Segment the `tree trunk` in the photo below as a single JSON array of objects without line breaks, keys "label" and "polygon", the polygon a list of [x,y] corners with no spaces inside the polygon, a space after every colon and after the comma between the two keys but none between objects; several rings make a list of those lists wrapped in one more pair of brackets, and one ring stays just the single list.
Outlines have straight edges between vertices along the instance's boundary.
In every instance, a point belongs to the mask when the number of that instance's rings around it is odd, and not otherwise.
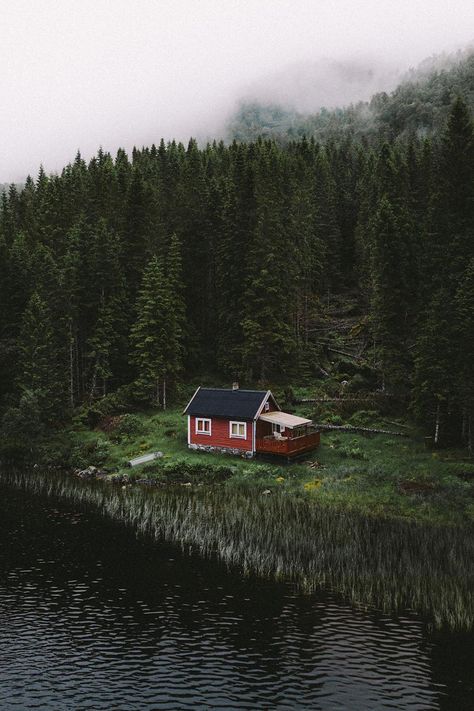
[{"label": "tree trunk", "polygon": [[95,394],[97,379],[97,372],[98,368],[97,367],[97,362],[94,367],[92,379],[91,383],[90,396],[90,400],[93,400]]},{"label": "tree trunk", "polygon": [[404,437],[408,436],[407,432],[402,432],[379,429],[349,425],[331,425],[314,423],[314,428],[321,430],[336,431],[349,433],[358,432],[370,434],[381,434],[393,436]]},{"label": "tree trunk", "polygon": [[80,375],[79,349],[78,337],[77,336],[77,330],[74,336],[74,351],[75,367],[76,381],[76,385],[78,389],[78,394],[79,399],[82,392],[83,391],[79,392],[81,386]]},{"label": "tree trunk", "polygon": [[74,339],[72,331],[72,324],[70,324],[69,335],[69,385],[70,405],[72,410],[74,407],[74,344]]},{"label": "tree trunk", "polygon": [[163,380],[163,384],[162,399],[163,410],[166,410],[166,379],[164,376]]},{"label": "tree trunk", "polygon": [[440,419],[440,405],[439,400],[437,404],[436,415],[435,426],[434,439],[434,443],[437,445],[439,441]]},{"label": "tree trunk", "polygon": [[471,412],[470,414],[469,412],[468,419],[468,426],[467,424],[468,432],[468,450],[471,457],[472,457],[474,444],[473,439],[472,415]]}]

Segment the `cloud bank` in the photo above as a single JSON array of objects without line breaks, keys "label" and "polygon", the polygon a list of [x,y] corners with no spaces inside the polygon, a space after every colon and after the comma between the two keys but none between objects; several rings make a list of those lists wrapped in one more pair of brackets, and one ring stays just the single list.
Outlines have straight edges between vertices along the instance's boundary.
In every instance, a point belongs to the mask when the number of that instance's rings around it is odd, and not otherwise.
[{"label": "cloud bank", "polygon": [[469,1],[418,0],[153,0],[41,0],[17,0],[2,8],[0,23],[0,182],[22,180],[28,172],[35,175],[41,162],[48,172],[58,170],[79,150],[88,158],[101,146],[110,151],[158,142],[161,137],[186,141],[190,136],[219,136],[223,122],[238,98],[249,94],[299,104],[298,109],[310,110],[364,98],[356,92],[391,88],[398,71],[406,70],[431,54],[463,47],[473,40],[474,5]]}]

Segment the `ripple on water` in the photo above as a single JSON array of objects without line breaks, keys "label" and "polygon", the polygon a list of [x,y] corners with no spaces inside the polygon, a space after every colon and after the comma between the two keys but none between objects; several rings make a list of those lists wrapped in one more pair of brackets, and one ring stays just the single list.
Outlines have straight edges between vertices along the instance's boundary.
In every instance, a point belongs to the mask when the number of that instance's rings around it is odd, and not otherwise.
[{"label": "ripple on water", "polygon": [[345,709],[365,711],[427,709],[467,708],[472,689],[469,677],[457,684],[456,705],[449,706],[450,678],[439,678],[435,652],[445,639],[431,640],[421,619],[409,615],[396,619],[355,610],[327,593],[307,598],[295,594],[290,586],[242,578],[213,563],[179,555],[178,551],[136,540],[128,530],[87,512],[71,512],[68,507],[3,489],[0,504],[0,709],[77,710],[216,709]]}]

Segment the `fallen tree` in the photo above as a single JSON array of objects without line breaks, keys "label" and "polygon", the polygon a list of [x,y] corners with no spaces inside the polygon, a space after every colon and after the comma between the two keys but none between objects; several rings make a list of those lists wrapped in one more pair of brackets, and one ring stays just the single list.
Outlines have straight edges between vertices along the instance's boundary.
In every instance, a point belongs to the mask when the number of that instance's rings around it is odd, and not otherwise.
[{"label": "fallen tree", "polygon": [[302,398],[294,401],[298,403],[355,403],[370,402],[376,399],[384,399],[391,398],[391,395],[381,392],[367,394],[362,397],[355,396],[353,397],[347,397],[349,396],[330,398],[326,397],[318,398]]},{"label": "fallen tree", "polygon": [[356,432],[371,434],[381,434],[393,436],[405,437],[409,436],[406,432],[402,432],[387,430],[351,425],[334,425],[313,423],[315,428],[321,430],[329,430],[349,433]]}]

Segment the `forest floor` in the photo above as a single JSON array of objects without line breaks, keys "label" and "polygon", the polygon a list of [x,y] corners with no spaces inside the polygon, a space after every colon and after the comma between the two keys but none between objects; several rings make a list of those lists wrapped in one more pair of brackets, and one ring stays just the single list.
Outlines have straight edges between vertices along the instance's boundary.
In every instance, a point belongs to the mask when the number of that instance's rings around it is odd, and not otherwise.
[{"label": "forest floor", "polygon": [[[249,460],[229,455],[188,451],[186,421],[181,409],[136,412],[107,418],[92,429],[78,422],[60,437],[68,440],[70,465],[78,469],[93,465],[109,472],[108,478],[124,484],[139,481],[167,485],[201,486],[209,484],[246,490],[253,494],[266,495],[279,491],[288,495],[310,497],[321,505],[346,509],[369,515],[445,524],[468,524],[474,522],[474,462],[465,452],[453,449],[432,451],[426,448],[423,435],[402,418],[385,418],[374,410],[359,410],[343,417],[331,410],[331,406],[302,403],[293,407],[295,413],[311,417],[317,422],[358,425],[407,432],[405,437],[377,434],[322,432],[320,447],[301,461],[287,464],[277,459],[273,461]],[[163,458],[132,469],[126,466],[130,458],[155,451],[163,452]]]}]

